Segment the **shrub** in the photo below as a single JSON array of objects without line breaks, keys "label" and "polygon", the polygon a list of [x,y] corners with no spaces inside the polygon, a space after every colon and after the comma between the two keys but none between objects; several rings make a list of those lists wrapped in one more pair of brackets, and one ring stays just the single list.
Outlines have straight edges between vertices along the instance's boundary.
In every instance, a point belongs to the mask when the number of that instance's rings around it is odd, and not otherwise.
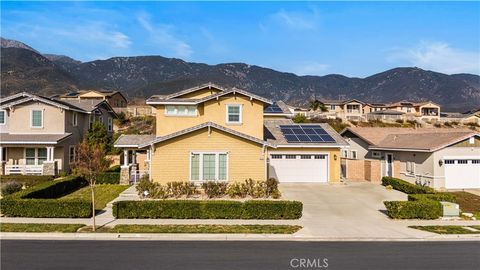
[{"label": "shrub", "polygon": [[439,201],[444,201],[456,203],[457,201],[456,197],[454,194],[448,193],[436,193],[434,194],[409,194],[408,197],[408,201],[430,200]]},{"label": "shrub", "polygon": [[196,189],[195,185],[191,182],[183,182],[177,181],[179,182],[169,182],[167,183],[167,187],[168,193],[172,196],[177,198],[183,195],[187,196],[188,197],[195,194],[196,193]]},{"label": "shrub", "polygon": [[119,184],[120,182],[120,173],[118,172],[103,172],[98,175],[96,182],[98,184]]},{"label": "shrub", "polygon": [[92,211],[91,202],[80,200],[60,200],[56,199],[87,185],[87,181],[80,177],[76,176],[65,177],[65,178],[39,184],[27,189],[5,196],[1,201],[1,212],[6,216],[22,217],[69,218],[91,217]]},{"label": "shrub", "polygon": [[387,209],[387,215],[392,218],[399,219],[416,219],[414,218],[423,219],[435,219],[439,218],[442,214],[442,208],[440,202],[429,199],[423,199],[415,201],[385,201],[384,203]]},{"label": "shrub", "polygon": [[2,196],[8,195],[19,191],[22,190],[23,185],[19,183],[16,181],[9,181],[1,188],[1,192]]},{"label": "shrub", "polygon": [[393,189],[401,191],[408,194],[431,194],[435,193],[434,189],[424,186],[419,186],[397,178],[389,177],[383,177],[382,180],[382,185],[387,186],[389,185],[393,187]]},{"label": "shrub", "polygon": [[54,179],[54,177],[53,176],[41,175],[2,175],[0,178],[0,182],[3,183],[9,182],[11,181],[15,181],[27,187],[28,187],[41,183],[50,181]]},{"label": "shrub", "polygon": [[121,166],[119,165],[115,165],[111,167],[106,170],[105,172],[120,172],[121,168]]},{"label": "shrub", "polygon": [[301,218],[303,206],[301,202],[293,201],[249,201],[245,202],[233,201],[211,201],[189,200],[160,200],[156,201],[119,201],[114,203],[113,209],[113,213],[116,218],[164,218],[187,219],[296,219]]},{"label": "shrub", "polygon": [[248,192],[246,189],[246,186],[242,183],[236,182],[232,182],[234,183],[229,184],[227,190],[227,194],[232,198],[244,198],[247,196]]},{"label": "shrub", "polygon": [[277,179],[273,178],[269,178],[266,182],[266,197],[270,197],[271,196],[275,198],[274,195],[280,197],[280,192],[278,188],[278,183]]},{"label": "shrub", "polygon": [[227,188],[227,184],[228,183],[224,182],[207,181],[207,182],[202,183],[202,189],[203,187],[205,193],[208,197],[209,198],[217,198],[226,195]]}]

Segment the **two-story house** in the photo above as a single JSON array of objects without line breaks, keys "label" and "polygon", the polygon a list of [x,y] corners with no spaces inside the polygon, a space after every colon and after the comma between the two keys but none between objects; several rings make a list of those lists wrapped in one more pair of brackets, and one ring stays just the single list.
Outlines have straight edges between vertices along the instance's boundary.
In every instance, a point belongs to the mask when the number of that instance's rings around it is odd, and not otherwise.
[{"label": "two-story house", "polygon": [[100,121],[105,125],[109,133],[113,133],[113,120],[116,116],[109,104],[103,100],[57,100],[27,93],[20,93],[0,99],[0,146],[1,174],[30,174],[57,175],[60,171],[68,172],[75,157],[75,147],[83,138],[95,121]]},{"label": "two-story house", "polygon": [[423,120],[440,120],[441,110],[440,105],[437,104],[431,101],[420,102],[401,101],[397,102],[383,104],[377,104],[373,103],[368,105],[370,108],[370,115],[367,119],[383,119],[387,120],[406,119],[413,119],[417,118]]},{"label": "two-story house", "polygon": [[115,146],[124,149],[124,156],[121,181],[128,182],[129,176],[137,166],[134,153],[138,151],[147,151],[148,173],[151,180],[156,182],[185,181],[199,182],[206,181],[242,181],[246,179],[264,180],[273,176],[281,182],[336,182],[340,180],[340,148],[349,146],[342,137],[326,124],[295,124],[290,118],[292,113],[288,113],[281,103],[275,103],[267,99],[240,89],[226,89],[210,84],[184,90],[167,96],[152,96],[146,102],[156,108],[156,135],[123,135],[115,142]]},{"label": "two-story house", "polygon": [[336,100],[330,100],[322,99],[318,101],[326,107],[327,111],[325,114],[331,118],[339,118],[347,120],[352,120],[357,121],[362,120],[365,112],[365,107],[367,104],[361,101],[356,99]]},{"label": "two-story house", "polygon": [[118,91],[93,90],[81,90],[76,92],[71,92],[55,97],[57,99],[69,101],[74,100],[106,100],[113,109],[118,112],[122,111],[126,112],[126,109],[128,102],[124,95]]}]

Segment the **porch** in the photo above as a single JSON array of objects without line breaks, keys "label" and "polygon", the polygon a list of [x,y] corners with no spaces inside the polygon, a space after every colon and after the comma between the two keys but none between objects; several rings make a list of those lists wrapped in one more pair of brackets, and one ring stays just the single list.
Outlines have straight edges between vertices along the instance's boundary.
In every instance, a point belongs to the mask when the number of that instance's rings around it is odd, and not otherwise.
[{"label": "porch", "polygon": [[[60,167],[61,169],[62,159],[58,157],[63,155],[60,150],[55,151],[55,147],[51,146],[44,147],[34,146],[25,146],[21,147],[15,146],[0,146],[0,156],[1,164],[0,175],[12,175],[16,174],[21,175],[57,175]],[[63,147],[61,149],[63,153]]]}]

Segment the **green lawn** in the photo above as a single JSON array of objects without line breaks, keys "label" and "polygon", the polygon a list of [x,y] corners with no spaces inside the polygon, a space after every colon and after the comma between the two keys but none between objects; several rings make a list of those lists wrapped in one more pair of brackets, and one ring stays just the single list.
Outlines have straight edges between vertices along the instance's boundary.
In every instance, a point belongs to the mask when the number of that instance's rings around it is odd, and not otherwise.
[{"label": "green lawn", "polygon": [[54,232],[69,233],[76,232],[80,228],[86,226],[83,224],[46,224],[24,223],[0,223],[0,231],[3,232]]},{"label": "green lawn", "polygon": [[475,195],[467,192],[461,191],[459,192],[450,192],[453,193],[457,198],[457,202],[459,205],[462,212],[466,212],[473,213],[476,218],[479,219],[480,217],[480,196]]},{"label": "green lawn", "polygon": [[[467,229],[463,226],[449,225],[450,226],[444,225],[446,226],[409,226],[409,228],[417,229],[434,233],[441,234],[480,234],[480,231],[475,232]],[[479,229],[480,226],[469,226],[475,229]]]},{"label": "green lawn", "polygon": [[[101,210],[105,208],[107,203],[118,197],[119,194],[129,187],[128,185],[113,185],[107,184],[109,185],[97,185],[95,189],[95,208],[97,211]],[[76,199],[91,200],[91,191],[89,185],[65,196],[59,199]]]},{"label": "green lawn", "polygon": [[[120,233],[203,233],[208,234],[215,233],[252,234],[293,234],[302,228],[301,226],[285,225],[117,225],[114,227],[104,227],[97,229],[97,232]],[[85,228],[81,230],[85,232],[90,232],[92,228]]]}]

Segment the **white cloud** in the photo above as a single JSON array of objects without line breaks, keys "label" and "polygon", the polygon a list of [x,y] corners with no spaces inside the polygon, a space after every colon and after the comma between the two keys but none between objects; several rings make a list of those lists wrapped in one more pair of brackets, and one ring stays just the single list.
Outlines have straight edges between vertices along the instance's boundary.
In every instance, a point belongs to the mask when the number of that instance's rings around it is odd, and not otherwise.
[{"label": "white cloud", "polygon": [[300,30],[314,30],[318,27],[319,19],[320,19],[319,12],[314,7],[307,12],[300,12],[281,10],[271,16],[275,21],[291,29]]},{"label": "white cloud", "polygon": [[165,49],[171,52],[174,56],[182,58],[188,58],[192,55],[193,51],[189,44],[176,37],[173,33],[175,29],[173,25],[161,24],[155,25],[151,23],[150,18],[150,14],[143,12],[137,15],[137,19],[141,26],[149,33],[151,41],[161,46]]},{"label": "white cloud", "polygon": [[480,51],[467,51],[451,47],[447,42],[420,42],[420,44],[414,47],[406,48],[393,48],[387,60],[391,62],[406,62],[411,65],[448,74],[463,73],[471,73],[480,74]]},{"label": "white cloud", "polygon": [[298,64],[293,67],[292,72],[298,75],[325,75],[325,74],[329,67],[329,65],[327,64],[311,61],[305,61],[307,62],[302,62]]}]

